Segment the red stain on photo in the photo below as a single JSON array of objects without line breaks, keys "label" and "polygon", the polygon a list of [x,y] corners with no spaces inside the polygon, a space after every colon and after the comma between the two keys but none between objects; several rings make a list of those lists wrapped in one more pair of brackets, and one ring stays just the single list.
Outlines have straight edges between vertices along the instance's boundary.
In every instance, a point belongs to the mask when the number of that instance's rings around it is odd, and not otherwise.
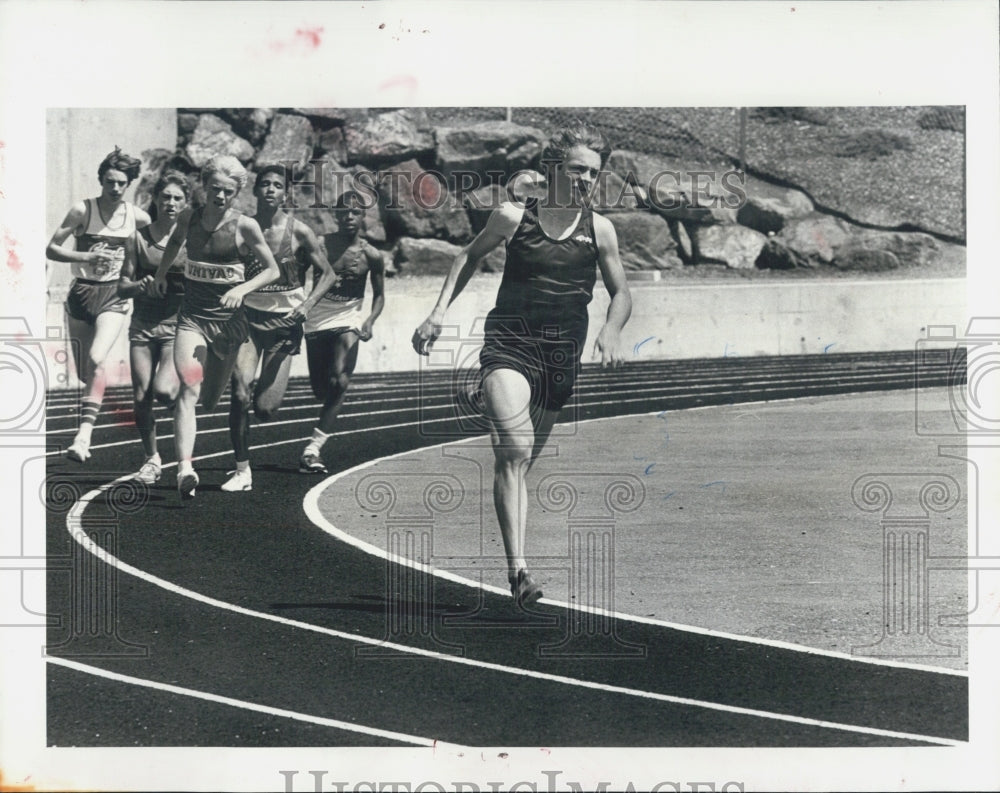
[{"label": "red stain on photo", "polygon": [[291,51],[310,52],[317,50],[322,44],[322,37],[325,29],[321,27],[306,28],[302,27],[296,29],[293,36],[289,39],[274,39],[268,42],[268,46],[273,53],[283,53]]},{"label": "red stain on photo", "polygon": [[23,264],[16,252],[17,240],[11,235],[9,231],[4,230],[4,245],[7,250],[6,264],[8,268],[17,272],[21,271]]},{"label": "red stain on photo", "polygon": [[418,81],[416,77],[410,74],[402,74],[390,78],[379,85],[377,90],[381,92],[398,88],[403,88],[409,95],[413,95],[416,91],[418,86]]},{"label": "red stain on photo", "polygon": [[423,172],[415,179],[413,187],[413,196],[419,205],[424,208],[437,207],[440,202],[442,195],[442,187],[436,176],[427,172]]},{"label": "red stain on photo", "polygon": [[300,28],[296,30],[296,37],[300,38],[313,48],[318,48],[322,42],[322,35],[324,31],[324,27],[306,29]]}]

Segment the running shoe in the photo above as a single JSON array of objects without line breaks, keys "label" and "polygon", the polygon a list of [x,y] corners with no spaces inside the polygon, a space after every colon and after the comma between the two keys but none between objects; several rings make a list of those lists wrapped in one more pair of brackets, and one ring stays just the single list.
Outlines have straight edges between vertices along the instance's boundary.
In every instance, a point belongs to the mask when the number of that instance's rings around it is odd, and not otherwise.
[{"label": "running shoe", "polygon": [[157,483],[161,479],[162,470],[161,465],[151,460],[147,460],[133,477],[134,480],[149,485]]},{"label": "running shoe", "polygon": [[243,492],[252,490],[252,471],[248,468],[242,471],[238,470],[229,472],[231,476],[226,482],[221,485],[220,490],[227,492]]},{"label": "running shoe", "polygon": [[539,600],[543,595],[541,588],[535,583],[526,569],[520,569],[515,576],[509,578],[512,594],[516,606],[523,608],[532,604]]},{"label": "running shoe", "polygon": [[199,478],[196,472],[193,470],[182,475],[178,474],[177,487],[181,498],[185,500],[194,498],[196,494],[196,488],[199,483]]},{"label": "running shoe", "polygon": [[304,452],[299,462],[299,472],[309,474],[327,474],[328,470],[324,464],[319,454],[312,452]]},{"label": "running shoe", "polygon": [[89,443],[81,440],[74,440],[73,444],[66,450],[66,457],[75,462],[82,463],[90,458]]}]

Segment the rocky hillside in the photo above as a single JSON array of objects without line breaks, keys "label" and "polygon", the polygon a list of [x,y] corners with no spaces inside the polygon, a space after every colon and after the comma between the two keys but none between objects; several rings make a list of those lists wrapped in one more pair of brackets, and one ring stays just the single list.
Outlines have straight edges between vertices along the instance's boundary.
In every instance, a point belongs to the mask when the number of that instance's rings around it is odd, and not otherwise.
[{"label": "rocky hillside", "polygon": [[[213,109],[179,110],[177,149],[143,151],[144,171],[135,200],[145,206],[152,185],[166,167],[184,170],[196,184],[198,169],[215,153],[235,154],[252,172],[265,163],[295,163],[297,215],[322,235],[336,228],[329,206],[346,187],[361,185],[372,197],[365,236],[385,253],[392,274],[416,275],[444,273],[460,246],[470,241],[498,202],[541,189],[535,181],[517,173],[536,170],[543,141],[553,129],[575,117],[603,128],[616,145],[597,197],[598,208],[616,224],[625,268],[679,276],[722,271],[751,277],[779,271],[799,275],[852,273],[959,275],[964,274],[964,115],[960,108],[752,108],[742,114],[731,108],[631,109],[513,109],[513,121],[505,121],[503,109],[469,108],[397,109]],[[255,209],[249,188],[237,199],[243,212]],[[484,270],[502,269],[501,251],[484,261]]]}]

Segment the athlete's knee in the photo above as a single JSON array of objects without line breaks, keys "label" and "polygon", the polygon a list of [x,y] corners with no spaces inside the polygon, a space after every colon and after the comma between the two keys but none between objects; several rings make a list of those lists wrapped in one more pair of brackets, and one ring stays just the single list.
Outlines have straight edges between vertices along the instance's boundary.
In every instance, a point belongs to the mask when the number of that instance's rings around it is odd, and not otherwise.
[{"label": "athlete's knee", "polygon": [[195,388],[200,386],[204,378],[204,372],[202,364],[195,360],[190,362],[178,364],[176,368],[182,388],[190,389]]},{"label": "athlete's knee", "polygon": [[154,387],[152,394],[153,399],[159,404],[167,407],[172,408],[176,401],[177,397],[177,389]]},{"label": "athlete's knee", "polygon": [[512,436],[494,445],[495,465],[495,472],[500,473],[513,469],[525,469],[531,461],[533,444],[530,438]]},{"label": "athlete's knee", "polygon": [[133,396],[135,404],[141,407],[151,403],[154,396],[153,390],[146,384],[133,384]]},{"label": "athlete's knee", "polygon": [[269,422],[275,419],[279,409],[275,406],[262,405],[258,403],[254,405],[254,412],[257,419],[262,422]]},{"label": "athlete's knee", "polygon": [[350,374],[343,372],[331,374],[328,384],[328,392],[332,392],[338,395],[343,394],[349,387],[351,379]]},{"label": "athlete's knee", "polygon": [[233,377],[231,385],[232,402],[240,405],[243,410],[249,410],[252,399],[250,384],[238,377]]}]

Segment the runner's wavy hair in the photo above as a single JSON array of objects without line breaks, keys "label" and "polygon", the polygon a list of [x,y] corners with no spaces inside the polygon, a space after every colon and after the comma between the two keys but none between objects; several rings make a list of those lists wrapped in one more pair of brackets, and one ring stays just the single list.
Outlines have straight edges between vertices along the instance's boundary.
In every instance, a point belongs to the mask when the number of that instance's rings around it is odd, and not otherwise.
[{"label": "runner's wavy hair", "polygon": [[98,172],[99,181],[103,183],[103,178],[106,172],[110,170],[118,170],[125,174],[129,183],[139,177],[141,165],[141,160],[126,154],[116,145],[114,151],[108,154],[99,165]]},{"label": "runner's wavy hair", "polygon": [[191,188],[185,176],[181,171],[175,170],[168,170],[162,174],[154,186],[151,195],[150,203],[147,211],[152,221],[156,221],[158,214],[157,199],[163,189],[170,185],[175,185],[183,192],[186,202],[190,203],[191,199]]},{"label": "runner's wavy hair", "polygon": [[596,128],[580,122],[573,126],[561,129],[555,132],[546,143],[541,153],[540,160],[542,167],[546,169],[564,161],[570,150],[578,146],[583,146],[599,154],[602,169],[609,158],[612,148],[610,143],[604,134]]},{"label": "runner's wavy hair", "polygon": [[234,180],[237,184],[237,193],[245,186],[248,180],[248,174],[246,170],[237,158],[231,155],[214,155],[203,167],[201,173],[201,183],[204,187],[213,175],[217,174]]}]

